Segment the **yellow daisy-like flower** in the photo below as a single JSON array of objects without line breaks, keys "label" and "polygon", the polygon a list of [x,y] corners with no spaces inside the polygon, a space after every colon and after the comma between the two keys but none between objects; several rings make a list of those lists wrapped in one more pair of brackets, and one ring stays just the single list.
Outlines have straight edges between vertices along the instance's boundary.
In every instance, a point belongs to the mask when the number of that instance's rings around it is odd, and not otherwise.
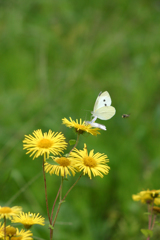
[{"label": "yellow daisy-like flower", "polygon": [[142,191],[136,195],[132,195],[132,199],[135,201],[140,201],[145,204],[147,203],[148,204],[152,203],[154,200],[154,202],[156,205],[160,205],[160,190],[149,190],[145,191]]},{"label": "yellow daisy-like flower", "polygon": [[75,163],[75,167],[76,167],[80,170],[78,171],[83,171],[84,176],[87,173],[91,180],[92,177],[91,172],[95,178],[95,176],[98,176],[103,177],[103,174],[107,175],[108,174],[110,167],[105,163],[109,162],[107,155],[99,153],[94,154],[94,150],[91,150],[89,154],[88,153],[86,144],[84,144],[84,148],[83,150],[79,150],[75,149],[70,153],[70,159],[72,159]]},{"label": "yellow daisy-like flower", "polygon": [[156,214],[160,214],[160,207],[158,207],[154,206],[152,209],[153,213]]},{"label": "yellow daisy-like flower", "polygon": [[7,226],[6,229],[6,236],[7,236],[11,237],[16,235],[16,228],[15,228],[11,226]]},{"label": "yellow daisy-like flower", "polygon": [[49,132],[43,134],[41,130],[40,129],[33,132],[33,136],[31,135],[25,135],[25,139],[23,141],[24,145],[23,143],[24,148],[22,149],[26,149],[28,150],[27,154],[31,153],[30,156],[30,157],[34,155],[33,160],[41,155],[47,154],[47,158],[49,158],[49,154],[51,153],[54,155],[60,155],[60,152],[64,152],[62,151],[66,148],[67,144],[65,141],[65,138],[63,134],[61,133],[56,133],[49,130]]},{"label": "yellow daisy-like flower", "polygon": [[75,171],[76,171],[75,167],[73,165],[73,161],[71,159],[64,157],[55,157],[57,158],[51,157],[53,160],[53,165],[46,162],[45,165],[45,170],[46,174],[48,172],[51,174],[55,174],[59,176],[60,175],[64,177],[65,175],[67,178],[67,175],[71,175],[71,172],[73,176],[75,175]]},{"label": "yellow daisy-like flower", "polygon": [[[6,237],[7,235],[6,239],[9,240],[31,240],[34,238],[30,237],[33,235],[30,230],[27,231],[23,230],[19,231],[18,228],[10,227],[12,226],[7,226],[6,229]],[[4,239],[4,223],[0,228],[0,239]]]},{"label": "yellow daisy-like flower", "polygon": [[34,238],[30,237],[33,235],[31,231],[30,230],[24,231],[26,230],[20,230],[20,232],[18,228],[16,228],[16,235],[12,237],[11,236],[11,240],[31,240]]},{"label": "yellow daisy-like flower", "polygon": [[0,205],[0,219],[5,217],[7,219],[12,219],[12,217],[18,214],[22,211],[22,208],[18,206],[15,206],[11,208],[9,207],[1,207]]},{"label": "yellow daisy-like flower", "polygon": [[[13,227],[9,225],[7,226],[6,227],[6,231],[5,229],[6,233],[6,236],[12,237],[13,236],[16,234],[16,228]],[[1,222],[0,225],[0,239],[3,239],[4,237],[4,223],[1,227]]]},{"label": "yellow daisy-like flower", "polygon": [[80,119],[80,123],[79,124],[77,118],[75,123],[74,119],[73,121],[71,117],[69,117],[70,121],[65,118],[62,119],[62,123],[66,125],[67,127],[72,128],[72,127],[75,128],[76,132],[80,134],[83,134],[85,132],[92,134],[92,135],[96,136],[98,136],[96,135],[101,133],[97,131],[101,129],[97,128],[92,128],[92,126],[90,125],[85,123],[85,121],[82,122],[82,119]]},{"label": "yellow daisy-like flower", "polygon": [[3,238],[4,234],[4,224],[1,226],[2,223],[0,221],[0,239]]},{"label": "yellow daisy-like flower", "polygon": [[41,216],[40,217],[38,212],[37,216],[34,212],[34,214],[29,212],[27,213],[21,212],[23,213],[21,213],[13,218],[12,222],[16,223],[20,223],[23,224],[26,229],[29,229],[32,225],[37,224],[44,226],[46,224],[44,223],[45,219]]}]

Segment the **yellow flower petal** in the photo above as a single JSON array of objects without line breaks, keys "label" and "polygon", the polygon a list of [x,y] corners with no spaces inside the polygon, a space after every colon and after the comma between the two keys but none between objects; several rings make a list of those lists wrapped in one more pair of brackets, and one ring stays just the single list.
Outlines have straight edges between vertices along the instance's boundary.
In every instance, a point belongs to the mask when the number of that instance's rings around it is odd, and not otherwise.
[{"label": "yellow flower petal", "polygon": [[47,158],[49,158],[49,154],[51,153],[54,155],[60,155],[60,152],[64,152],[62,151],[66,148],[67,144],[65,141],[65,138],[63,134],[61,133],[57,133],[53,132],[50,130],[46,133],[43,134],[41,130],[37,130],[33,132],[33,136],[31,135],[25,135],[25,139],[23,141],[23,149],[27,149],[27,154],[30,154],[30,157],[34,155],[33,160],[41,155],[47,154]]},{"label": "yellow flower petal", "polygon": [[71,117],[69,117],[70,121],[65,118],[62,119],[62,123],[66,125],[67,127],[71,128],[75,128],[76,132],[80,134],[83,134],[85,132],[89,133],[95,136],[98,136],[96,135],[101,133],[99,132],[97,131],[101,129],[97,128],[92,128],[92,126],[84,123],[86,122],[84,120],[82,123],[82,119],[80,119],[79,124],[77,118],[75,123],[74,119],[73,121]]},{"label": "yellow flower petal", "polygon": [[142,201],[140,202],[145,203],[149,204],[153,202],[157,205],[160,205],[160,190],[145,190],[147,191],[142,191],[136,195],[132,195],[132,199],[135,201]]},{"label": "yellow flower petal", "polygon": [[46,162],[45,165],[45,172],[49,172],[51,174],[55,174],[59,176],[60,175],[64,177],[65,175],[67,178],[67,175],[71,175],[71,172],[74,177],[76,171],[76,167],[75,169],[74,165],[73,161],[69,158],[63,157],[51,157],[53,160],[53,164],[50,164]]},{"label": "yellow flower petal", "polygon": [[40,216],[38,212],[38,214],[27,212],[29,213],[25,213],[23,212],[19,214],[13,218],[12,222],[16,223],[20,223],[23,224],[26,229],[28,229],[33,225],[38,224],[43,226],[45,225],[44,221],[45,219],[41,216]]},{"label": "yellow flower petal", "polygon": [[75,167],[76,167],[80,170],[78,171],[83,171],[83,175],[88,174],[89,178],[92,179],[92,173],[94,177],[97,176],[103,177],[103,174],[106,175],[110,172],[109,171],[110,167],[106,163],[110,161],[106,155],[99,153],[94,154],[94,150],[91,150],[89,154],[88,153],[87,149],[86,144],[84,144],[84,148],[83,150],[79,150],[75,149],[70,153],[70,159],[74,161],[75,163]]}]

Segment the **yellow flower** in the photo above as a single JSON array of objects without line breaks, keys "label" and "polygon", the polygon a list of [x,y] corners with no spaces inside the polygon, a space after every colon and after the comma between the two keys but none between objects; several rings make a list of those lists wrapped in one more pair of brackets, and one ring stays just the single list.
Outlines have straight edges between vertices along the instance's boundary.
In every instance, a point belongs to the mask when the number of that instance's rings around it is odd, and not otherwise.
[{"label": "yellow flower", "polygon": [[24,231],[26,230],[21,230],[19,231],[17,227],[16,229],[16,235],[13,237],[11,237],[11,240],[31,240],[34,238],[30,237],[33,235],[31,231],[30,230]]},{"label": "yellow flower", "polygon": [[84,148],[83,150],[79,150],[75,149],[70,153],[70,159],[72,159],[75,163],[75,167],[76,167],[80,170],[78,171],[83,171],[84,176],[87,173],[91,180],[92,177],[91,172],[95,178],[96,175],[97,176],[103,177],[103,174],[107,175],[109,171],[110,167],[105,163],[109,162],[108,156],[100,153],[98,153],[94,154],[94,150],[91,150],[89,154],[88,153],[86,144],[84,144]]},{"label": "yellow flower", "polygon": [[47,158],[49,158],[49,154],[51,153],[54,155],[58,155],[66,148],[67,144],[65,141],[65,138],[63,134],[61,133],[56,133],[49,130],[49,132],[43,134],[41,130],[40,129],[33,132],[33,136],[31,135],[25,135],[25,139],[23,141],[24,145],[23,143],[24,148],[22,149],[26,149],[28,150],[27,154],[31,153],[30,156],[33,156],[34,154],[33,160],[41,155],[47,154]]},{"label": "yellow flower", "polygon": [[82,123],[82,119],[80,119],[80,123],[79,124],[77,118],[75,123],[74,119],[73,121],[71,117],[69,117],[70,121],[65,118],[62,119],[62,123],[66,125],[67,127],[72,128],[72,127],[75,128],[76,132],[80,134],[83,134],[85,132],[89,133],[95,136],[98,136],[96,135],[101,133],[97,131],[100,129],[98,128],[92,128],[92,126],[88,124],[86,124],[84,120]]},{"label": "yellow flower", "polygon": [[135,201],[142,201],[140,202],[145,203],[149,204],[153,202],[153,200],[156,205],[160,205],[160,190],[148,190],[146,191],[142,191],[136,195],[132,195],[132,199]]},{"label": "yellow flower", "polygon": [[23,224],[26,229],[29,229],[32,225],[37,224],[44,226],[45,225],[44,222],[45,219],[43,217],[39,216],[39,212],[36,216],[35,212],[34,214],[29,212],[27,213],[22,212],[22,213],[19,214],[13,218],[12,222],[16,223],[20,223]]},{"label": "yellow flower", "polygon": [[10,219],[14,216],[18,214],[22,211],[22,208],[17,206],[11,207],[13,208],[7,207],[1,207],[0,205],[0,219],[5,217],[6,219]]},{"label": "yellow flower", "polygon": [[160,214],[160,207],[158,207],[154,206],[152,209],[154,214]]},{"label": "yellow flower", "polygon": [[[12,240],[31,240],[34,238],[30,237],[33,235],[30,230],[27,231],[23,230],[19,231],[17,227],[16,230],[14,227],[8,226],[6,228],[6,237],[7,235],[6,239],[9,240],[9,239]],[[0,226],[0,239],[4,239],[4,223],[1,228]]]},{"label": "yellow flower", "polygon": [[[6,235],[7,236],[9,236],[10,237],[15,235],[16,233],[16,228],[13,227],[9,225],[7,226],[6,227],[6,231],[5,229]],[[3,239],[4,237],[4,223],[1,227],[1,222],[0,225],[0,239]]]},{"label": "yellow flower", "polygon": [[53,160],[54,161],[53,164],[50,164],[46,162],[45,165],[45,170],[46,174],[48,172],[51,174],[55,174],[59,176],[60,175],[64,177],[65,175],[67,178],[67,175],[71,175],[70,172],[71,172],[74,177],[75,173],[76,170],[73,165],[73,161],[68,158],[64,157],[55,157],[57,158],[51,157]]},{"label": "yellow flower", "polygon": [[3,238],[4,234],[4,224],[1,226],[2,223],[0,221],[0,239]]},{"label": "yellow flower", "polygon": [[6,236],[12,237],[13,236],[16,234],[16,228],[15,228],[11,226],[7,226],[6,229]]}]

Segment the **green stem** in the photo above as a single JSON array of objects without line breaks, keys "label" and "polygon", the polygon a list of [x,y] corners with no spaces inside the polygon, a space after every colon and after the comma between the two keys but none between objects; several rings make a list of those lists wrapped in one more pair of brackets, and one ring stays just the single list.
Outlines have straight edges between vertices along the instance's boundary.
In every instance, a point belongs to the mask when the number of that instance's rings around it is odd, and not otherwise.
[{"label": "green stem", "polygon": [[[152,222],[153,212],[152,208],[153,209],[154,202],[153,200],[152,204],[148,204],[148,212],[150,213],[149,216],[148,229],[150,230],[152,229],[151,225],[152,227],[154,225],[154,221]],[[150,236],[148,236],[147,239],[148,240],[150,239]]]},{"label": "green stem", "polygon": [[81,174],[77,180],[76,181],[67,192],[63,198],[62,201],[63,202],[69,193],[72,189],[77,183],[80,179],[82,177],[83,173],[81,173]]},{"label": "green stem", "polygon": [[52,225],[54,229],[54,227],[55,223],[60,209],[61,205],[64,201],[68,194],[77,183],[80,179],[83,173],[82,173],[76,181],[67,192],[63,198],[59,203],[59,204],[55,217]]},{"label": "green stem", "polygon": [[148,206],[148,212],[150,213],[148,217],[149,217],[148,222],[148,228],[150,231],[151,226],[152,216],[151,211],[151,207],[149,203]]},{"label": "green stem", "polygon": [[62,189],[64,177],[62,176],[61,180],[61,184],[60,195],[60,203],[62,199]]},{"label": "green stem", "polygon": [[[50,240],[52,240],[53,236],[53,232],[55,223],[60,209],[61,205],[68,194],[75,185],[79,180],[81,176],[78,179],[72,186],[68,191],[62,200],[62,189],[64,177],[62,177],[61,182],[61,184],[56,197],[52,208],[51,217],[50,221],[52,224],[52,228],[50,228]],[[60,193],[60,199],[58,207],[53,223],[52,222],[54,207],[55,209],[55,205],[59,195]],[[75,144],[74,146],[69,153],[70,154],[77,145],[78,143],[80,134],[78,132],[77,137],[77,139]]]},{"label": "green stem", "polygon": [[154,215],[152,223],[151,229],[152,231],[155,223],[156,217],[156,215]]},{"label": "green stem", "polygon": [[4,215],[4,240],[6,240],[6,217]]},{"label": "green stem", "polygon": [[47,190],[46,177],[45,175],[44,164],[46,161],[46,156],[44,153],[43,166],[43,174],[44,180],[45,194],[46,205],[48,217],[50,223],[51,225],[51,221],[49,211],[48,203]]},{"label": "green stem", "polygon": [[52,223],[53,213],[55,206],[57,200],[60,192],[61,191],[61,187],[63,186],[60,185],[58,192],[53,205],[52,210],[51,217],[51,221]]},{"label": "green stem", "polygon": [[[63,176],[61,179],[61,183],[56,197],[52,208],[51,217],[51,224],[52,222],[53,214],[56,202],[58,198],[58,197],[60,193],[60,201],[61,203],[62,194],[62,190],[63,180]],[[52,240],[53,236],[53,230],[54,229],[50,228],[50,239]]]}]

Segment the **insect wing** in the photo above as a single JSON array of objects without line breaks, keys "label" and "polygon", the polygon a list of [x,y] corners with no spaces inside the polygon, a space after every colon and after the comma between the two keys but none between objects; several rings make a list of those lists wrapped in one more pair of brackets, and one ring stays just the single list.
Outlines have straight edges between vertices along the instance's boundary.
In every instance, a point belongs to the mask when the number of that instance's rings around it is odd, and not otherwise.
[{"label": "insect wing", "polygon": [[110,106],[104,106],[106,107],[102,107],[98,109],[94,112],[92,112],[92,115],[97,117],[98,118],[102,120],[107,120],[113,117],[114,116],[116,111],[114,107]]},{"label": "insect wing", "polygon": [[99,108],[101,108],[105,106],[110,106],[111,104],[111,99],[109,94],[106,90],[105,92],[101,93],[101,91],[97,98],[94,106],[93,112],[97,110]]}]

